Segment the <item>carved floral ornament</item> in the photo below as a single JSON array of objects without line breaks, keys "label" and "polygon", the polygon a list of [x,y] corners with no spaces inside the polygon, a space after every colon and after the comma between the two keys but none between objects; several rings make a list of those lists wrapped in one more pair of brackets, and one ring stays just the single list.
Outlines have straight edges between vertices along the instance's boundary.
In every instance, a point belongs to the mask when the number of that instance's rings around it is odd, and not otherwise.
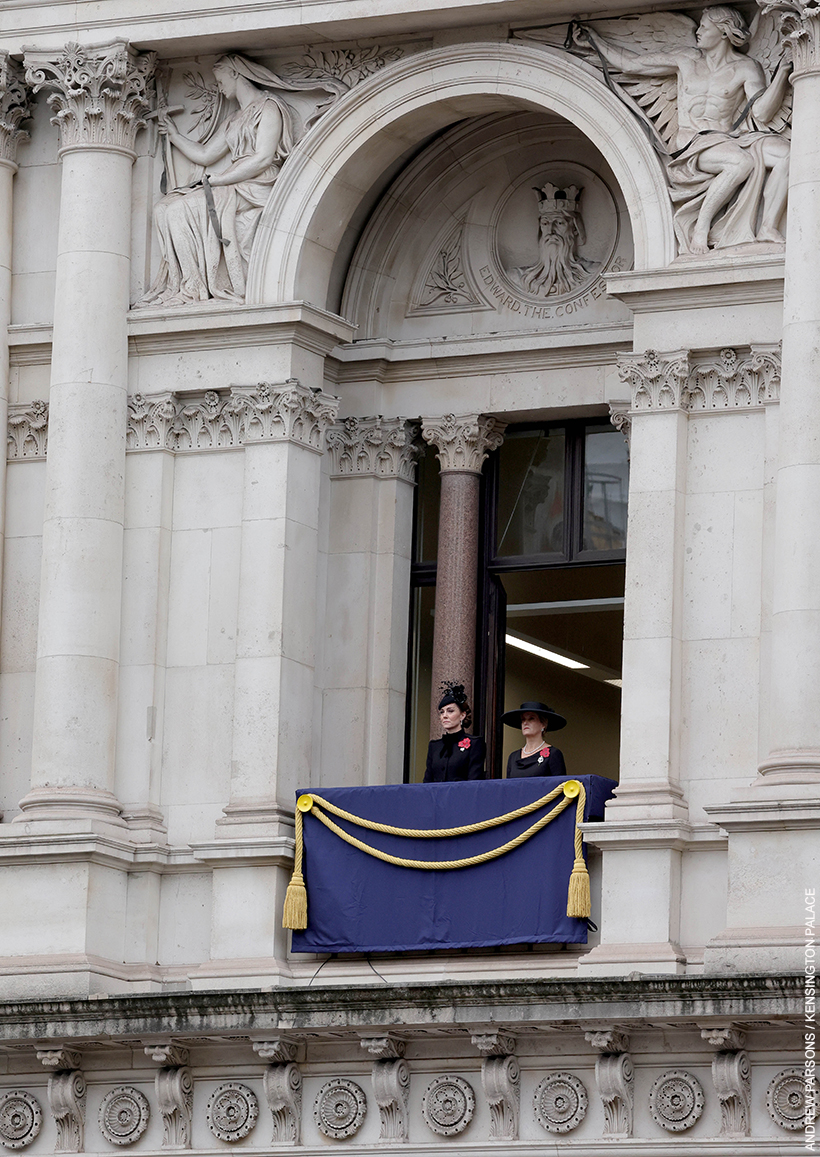
[{"label": "carved floral ornament", "polygon": [[649,350],[641,354],[619,354],[618,362],[621,379],[631,387],[631,413],[680,409],[691,412],[708,411],[727,411],[750,408],[778,401],[782,361],[779,346],[752,347],[746,357],[732,349],[721,350],[717,356],[692,355],[688,350],[665,353]]},{"label": "carved floral ornament", "polygon": [[15,162],[18,142],[28,140],[29,134],[20,128],[21,123],[31,117],[30,94],[24,83],[23,69],[12,59],[7,51],[0,49],[0,161]]}]

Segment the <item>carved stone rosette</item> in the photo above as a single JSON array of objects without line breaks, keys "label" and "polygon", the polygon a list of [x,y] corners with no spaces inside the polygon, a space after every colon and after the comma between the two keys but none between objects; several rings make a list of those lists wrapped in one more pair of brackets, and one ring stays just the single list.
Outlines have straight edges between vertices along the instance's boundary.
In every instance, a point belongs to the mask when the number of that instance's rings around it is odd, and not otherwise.
[{"label": "carved stone rosette", "polygon": [[490,1140],[518,1140],[520,1108],[520,1071],[517,1059],[513,1056],[489,1056],[482,1062],[482,1083],[491,1113]]},{"label": "carved stone rosette", "polygon": [[462,472],[479,474],[488,454],[501,445],[506,424],[493,417],[478,414],[460,415],[448,414],[438,418],[422,418],[422,437],[437,449],[441,472]]},{"label": "carved stone rosette", "polygon": [[789,1131],[800,1131],[807,1122],[807,1107],[810,1099],[814,1110],[820,1102],[820,1082],[813,1080],[814,1091],[812,1099],[807,1097],[807,1083],[804,1069],[799,1067],[791,1067],[782,1070],[775,1076],[768,1086],[766,1098],[767,1109],[772,1120],[783,1129]]},{"label": "carved stone rosette", "polygon": [[30,94],[25,85],[23,71],[6,50],[0,50],[0,163],[5,162],[15,165],[17,148],[18,143],[29,139],[29,134],[20,128],[21,123],[31,117]]},{"label": "carved stone rosette", "polygon": [[650,1113],[655,1121],[668,1132],[682,1132],[692,1127],[701,1116],[704,1104],[704,1096],[701,1084],[692,1074],[682,1070],[670,1070],[658,1077],[652,1085],[649,1096]]},{"label": "carved stone rosette", "polygon": [[326,1137],[339,1140],[353,1136],[360,1128],[365,1118],[367,1110],[366,1098],[364,1092],[359,1085],[352,1081],[344,1079],[337,1079],[327,1082],[320,1090],[314,1103],[314,1119],[319,1130]]},{"label": "carved stone rosette", "polygon": [[535,1115],[540,1125],[548,1132],[558,1134],[568,1133],[574,1129],[583,1121],[588,1109],[588,1097],[586,1089],[582,1082],[572,1074],[567,1072],[558,1072],[545,1077],[536,1088],[533,1100]]},{"label": "carved stone rosette", "polygon": [[57,1127],[57,1135],[56,1152],[82,1152],[84,1145],[84,1132],[86,1105],[86,1084],[82,1072],[76,1069],[54,1073],[48,1079],[48,1094],[51,1112]]},{"label": "carved stone rosette", "polygon": [[464,1131],[472,1119],[475,1109],[475,1096],[472,1086],[458,1075],[442,1075],[432,1081],[425,1092],[422,1101],[422,1114],[427,1125],[435,1133],[442,1136],[454,1136]]},{"label": "carved stone rosette", "polygon": [[149,108],[156,53],[136,53],[125,40],[118,39],[107,45],[94,47],[68,44],[60,52],[30,51],[25,53],[26,80],[35,93],[44,88],[53,90],[47,101],[56,112],[51,121],[60,128],[61,149],[97,147],[116,148],[134,154],[136,133],[145,123],[143,117]]},{"label": "carved stone rosette", "polygon": [[409,1137],[409,1125],[408,1102],[410,1079],[410,1072],[404,1059],[393,1059],[377,1060],[372,1066],[372,1087],[380,1118],[380,1130],[379,1139],[387,1141],[407,1141]]},{"label": "carved stone rosette", "polygon": [[634,1066],[628,1053],[607,1054],[599,1057],[596,1063],[596,1080],[605,1115],[604,1136],[626,1138],[632,1136],[634,1100]]},{"label": "carved stone rosette", "polygon": [[235,1142],[249,1135],[258,1120],[259,1107],[258,1100],[253,1090],[246,1085],[234,1082],[228,1082],[219,1086],[214,1092],[208,1102],[206,1116],[209,1128],[218,1139],[229,1142]]},{"label": "carved stone rosette", "polygon": [[722,1117],[721,1136],[736,1138],[750,1136],[750,1065],[747,1052],[741,1051],[719,1051],[713,1059],[712,1066],[713,1081],[720,1104]]},{"label": "carved stone rosette", "polygon": [[331,460],[331,477],[340,479],[354,477],[400,478],[412,484],[414,480],[416,460],[424,450],[418,441],[419,425],[401,417],[392,419],[375,416],[371,417],[349,417],[331,427],[327,435],[327,444]]},{"label": "carved stone rosette", "polygon": [[157,1072],[155,1081],[157,1101],[163,1122],[163,1148],[190,1149],[192,1140],[193,1082],[190,1068],[184,1066],[163,1067]]},{"label": "carved stone rosette", "polygon": [[107,1092],[101,1104],[98,1117],[100,1131],[111,1144],[125,1146],[132,1144],[142,1136],[148,1125],[150,1117],[150,1107],[147,1098],[136,1088],[129,1086],[119,1086]]},{"label": "carved stone rosette", "polygon": [[273,1119],[272,1143],[300,1145],[301,1141],[302,1077],[298,1066],[291,1062],[270,1065],[266,1070],[264,1076],[264,1085],[266,1100]]},{"label": "carved stone rosette", "polygon": [[23,1149],[34,1141],[40,1132],[42,1121],[42,1112],[38,1101],[30,1094],[22,1090],[9,1090],[0,1097],[0,1144],[7,1149]]}]

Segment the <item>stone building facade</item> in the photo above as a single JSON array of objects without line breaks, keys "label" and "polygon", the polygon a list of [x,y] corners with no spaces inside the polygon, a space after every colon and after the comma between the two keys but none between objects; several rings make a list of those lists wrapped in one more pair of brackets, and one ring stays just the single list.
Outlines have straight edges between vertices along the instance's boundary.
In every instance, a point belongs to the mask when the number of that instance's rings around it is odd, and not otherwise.
[{"label": "stone building facade", "polygon": [[[820,521],[820,149],[820,15],[801,0],[684,12],[598,4],[585,24],[569,5],[378,2],[343,6],[310,0],[221,5],[3,1],[0,61],[0,414],[9,431],[2,494],[0,653],[0,1146],[34,1153],[191,1150],[345,1152],[598,1153],[619,1141],[646,1153],[794,1155],[803,1151],[806,935],[812,936],[820,818],[820,617],[816,528]],[[435,687],[450,676],[468,685],[496,776],[515,740],[497,723],[504,705],[544,698],[565,714],[568,770],[619,780],[604,822],[586,825],[594,923],[588,944],[329,957],[292,954],[280,913],[294,855],[294,793],[306,787],[395,784],[420,778]]]}]

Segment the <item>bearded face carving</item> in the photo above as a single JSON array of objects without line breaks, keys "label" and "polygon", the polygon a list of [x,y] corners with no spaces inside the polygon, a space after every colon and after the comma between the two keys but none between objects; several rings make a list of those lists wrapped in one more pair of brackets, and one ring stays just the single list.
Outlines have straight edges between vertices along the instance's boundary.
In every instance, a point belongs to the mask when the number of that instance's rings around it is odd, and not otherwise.
[{"label": "bearded face carving", "polygon": [[519,268],[516,272],[520,284],[528,293],[542,297],[563,295],[572,292],[590,277],[587,265],[578,254],[578,247],[584,244],[586,236],[579,203],[583,189],[571,184],[563,189],[547,182],[541,189],[534,189],[539,203],[539,224],[538,261],[531,266]]}]

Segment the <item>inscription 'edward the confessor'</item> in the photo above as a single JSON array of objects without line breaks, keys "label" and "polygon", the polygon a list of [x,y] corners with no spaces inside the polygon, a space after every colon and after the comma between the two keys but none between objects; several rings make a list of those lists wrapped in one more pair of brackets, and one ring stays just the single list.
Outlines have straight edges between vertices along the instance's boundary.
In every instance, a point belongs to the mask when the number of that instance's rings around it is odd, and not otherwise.
[{"label": "inscription 'edward the confessor'", "polygon": [[[479,269],[479,275],[498,305],[524,317],[538,320],[568,317],[583,310],[606,295],[606,288],[603,278],[599,278],[591,284],[586,291],[566,301],[548,305],[543,305],[523,300],[505,288],[497,279],[488,265]],[[620,267],[621,259],[616,257],[611,266],[613,270]]]}]

